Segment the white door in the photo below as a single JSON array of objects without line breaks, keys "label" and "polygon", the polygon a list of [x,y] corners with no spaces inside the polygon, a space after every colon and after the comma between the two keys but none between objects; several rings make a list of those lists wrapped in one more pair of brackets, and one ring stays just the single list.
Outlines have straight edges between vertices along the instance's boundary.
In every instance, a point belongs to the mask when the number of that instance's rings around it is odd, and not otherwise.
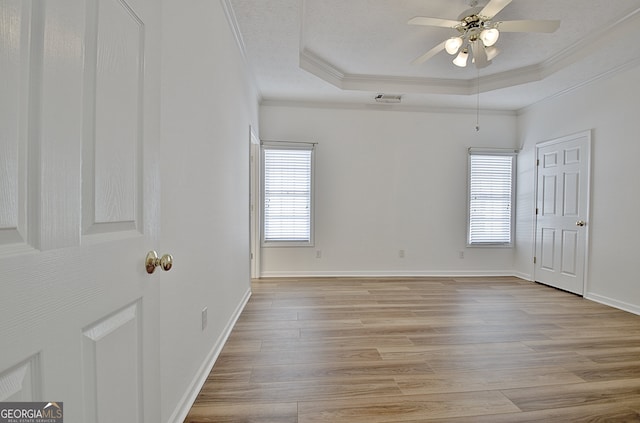
[{"label": "white door", "polygon": [[148,275],[143,264],[146,253],[155,246],[159,229],[159,176],[156,150],[159,133],[159,7],[154,0],[1,0],[0,11],[0,237],[0,401],[32,401],[63,402],[64,422],[159,422],[158,308],[160,272]]},{"label": "white door", "polygon": [[574,293],[583,295],[584,291],[588,230],[590,147],[590,132],[584,132],[537,145],[537,206],[535,276],[536,281]]}]

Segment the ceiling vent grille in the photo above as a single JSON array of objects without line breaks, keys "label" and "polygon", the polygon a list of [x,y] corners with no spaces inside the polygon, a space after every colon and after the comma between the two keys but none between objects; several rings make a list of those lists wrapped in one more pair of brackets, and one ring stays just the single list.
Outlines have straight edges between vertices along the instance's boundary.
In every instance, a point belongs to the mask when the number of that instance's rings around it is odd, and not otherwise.
[{"label": "ceiling vent grille", "polygon": [[401,103],[402,96],[400,95],[379,94],[375,96],[375,101],[379,103],[396,104]]}]

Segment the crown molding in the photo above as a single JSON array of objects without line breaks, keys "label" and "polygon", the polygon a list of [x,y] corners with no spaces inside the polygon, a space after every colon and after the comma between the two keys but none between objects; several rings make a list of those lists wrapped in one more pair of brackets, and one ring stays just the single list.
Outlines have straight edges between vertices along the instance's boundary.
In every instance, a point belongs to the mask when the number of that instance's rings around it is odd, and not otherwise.
[{"label": "crown molding", "polygon": [[256,74],[249,60],[246,50],[246,48],[234,10],[231,4],[231,0],[220,0],[220,3],[223,9],[227,22],[236,42],[238,48],[243,61],[249,73],[249,78],[251,78],[251,83],[255,89],[258,103],[262,100],[263,96],[259,85],[257,82]]},{"label": "crown molding", "polygon": [[246,48],[233,8],[229,0],[220,0],[221,5],[225,14],[225,17],[228,23],[233,35],[240,52],[245,62],[248,63]]},{"label": "crown molding", "polygon": [[301,46],[299,57],[299,64],[300,68],[343,90],[344,86],[343,82],[346,76],[343,72],[331,64],[305,49]]},{"label": "crown molding", "polygon": [[[311,101],[297,100],[269,99],[263,99],[260,103],[260,107],[283,107],[302,108],[355,110],[405,112],[428,113],[459,114],[464,115],[476,115],[478,109],[474,108],[447,107],[433,106],[414,106],[398,104],[367,104],[359,103]],[[488,109],[482,108],[482,115],[512,116],[516,116],[516,111],[511,110],[493,109]]]},{"label": "crown molding", "polygon": [[599,81],[611,78],[618,74],[640,66],[640,58],[635,58],[621,65],[581,82],[544,98],[517,110],[516,111],[517,116],[525,114],[536,106],[576,91],[584,87],[598,82]]},{"label": "crown molding", "polygon": [[617,44],[620,39],[625,39],[623,32],[630,30],[635,30],[640,24],[640,8],[635,8],[628,13],[622,18],[610,25],[593,32],[553,56],[541,64],[544,78],[565,68],[591,55],[595,51],[610,47]]}]

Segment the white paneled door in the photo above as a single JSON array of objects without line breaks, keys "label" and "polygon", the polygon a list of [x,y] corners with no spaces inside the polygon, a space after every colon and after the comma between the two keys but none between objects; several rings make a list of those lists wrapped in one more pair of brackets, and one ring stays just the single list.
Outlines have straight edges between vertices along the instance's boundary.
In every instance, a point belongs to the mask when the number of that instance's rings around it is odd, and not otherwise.
[{"label": "white paneled door", "polygon": [[159,229],[159,180],[157,154],[159,131],[159,6],[155,0],[1,0],[0,13],[0,401],[63,401],[65,422],[159,422],[158,302],[161,271],[148,275],[144,267],[145,254],[156,246]]},{"label": "white paneled door", "polygon": [[585,267],[587,253],[589,194],[590,132],[584,132],[537,145],[537,204],[535,276],[536,281],[580,295],[584,295]]}]

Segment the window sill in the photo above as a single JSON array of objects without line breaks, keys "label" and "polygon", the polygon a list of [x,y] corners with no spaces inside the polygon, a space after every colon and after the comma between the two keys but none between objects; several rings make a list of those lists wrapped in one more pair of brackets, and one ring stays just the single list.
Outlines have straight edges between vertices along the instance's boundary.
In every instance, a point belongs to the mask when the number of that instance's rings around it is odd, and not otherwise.
[{"label": "window sill", "polygon": [[267,242],[262,242],[261,245],[262,248],[273,248],[271,247],[278,248],[287,247],[291,248],[310,247],[314,247],[314,242],[294,241],[269,241]]}]

